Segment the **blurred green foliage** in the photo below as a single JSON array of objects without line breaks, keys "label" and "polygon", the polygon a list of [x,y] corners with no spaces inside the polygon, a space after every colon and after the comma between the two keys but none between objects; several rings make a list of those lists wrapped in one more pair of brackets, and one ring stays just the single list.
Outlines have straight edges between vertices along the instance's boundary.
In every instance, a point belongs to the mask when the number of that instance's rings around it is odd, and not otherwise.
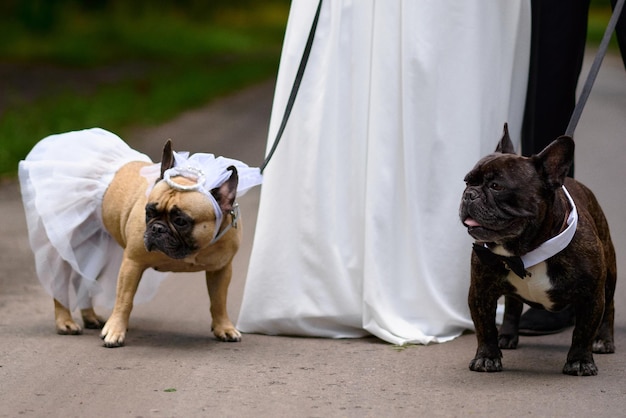
[{"label": "blurred green foliage", "polygon": [[4,0],[0,5],[0,23],[2,30],[0,41],[0,51],[3,59],[52,62],[75,65],[93,65],[129,58],[176,59],[195,58],[227,53],[244,53],[281,42],[289,3],[285,0],[266,0],[259,2],[240,0],[176,0]]},{"label": "blurred green foliage", "polygon": [[[161,122],[186,109],[203,104],[211,99],[276,74],[289,6],[288,0],[204,0],[3,0],[0,4],[0,71],[13,72],[14,83],[0,81],[0,175],[15,175],[17,164],[39,139],[53,133],[99,126],[122,135],[127,127]],[[92,77],[96,69],[101,76]]]},{"label": "blurred green foliage", "polygon": [[[587,37],[589,46],[596,46],[600,44],[612,12],[611,6],[609,0],[591,0],[589,12]],[[613,35],[610,45],[610,49],[615,53],[619,53],[619,50],[615,36]]]}]

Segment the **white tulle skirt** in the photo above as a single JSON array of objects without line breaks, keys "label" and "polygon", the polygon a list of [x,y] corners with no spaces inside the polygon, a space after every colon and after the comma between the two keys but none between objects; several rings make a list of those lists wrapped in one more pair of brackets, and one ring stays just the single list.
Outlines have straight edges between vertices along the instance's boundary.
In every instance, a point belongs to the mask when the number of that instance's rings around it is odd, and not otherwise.
[{"label": "white tulle skirt", "polygon": [[[122,258],[123,250],[104,228],[101,216],[102,198],[116,171],[130,161],[151,161],[147,156],[132,149],[116,135],[98,128],[49,136],[39,142],[19,165],[19,176],[31,247],[34,253],[38,278],[47,292],[70,310],[96,305],[113,307],[117,277]],[[153,298],[161,280],[167,275],[148,269],[144,274],[135,298],[137,304]]]},{"label": "white tulle skirt", "polygon": [[[473,327],[467,304],[472,241],[457,218],[464,176],[480,157],[494,150],[507,120],[513,136],[519,140],[527,80],[530,33],[530,0],[342,0],[324,2],[308,65],[284,136],[265,172],[257,226],[238,325],[243,332],[340,338],[373,335],[395,344],[445,342]],[[277,133],[318,1],[293,0],[283,48],[269,132],[270,145]]]}]

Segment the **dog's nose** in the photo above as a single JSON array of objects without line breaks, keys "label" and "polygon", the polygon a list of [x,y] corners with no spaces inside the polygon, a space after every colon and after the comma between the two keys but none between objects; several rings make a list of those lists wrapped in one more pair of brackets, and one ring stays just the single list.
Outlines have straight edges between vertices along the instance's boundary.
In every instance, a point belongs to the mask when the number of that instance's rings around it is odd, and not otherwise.
[{"label": "dog's nose", "polygon": [[467,189],[465,192],[463,197],[465,201],[472,201],[478,198],[479,197],[479,193],[474,189]]},{"label": "dog's nose", "polygon": [[163,225],[159,223],[155,223],[153,224],[152,224],[150,229],[153,234],[160,234],[166,232],[166,227]]}]

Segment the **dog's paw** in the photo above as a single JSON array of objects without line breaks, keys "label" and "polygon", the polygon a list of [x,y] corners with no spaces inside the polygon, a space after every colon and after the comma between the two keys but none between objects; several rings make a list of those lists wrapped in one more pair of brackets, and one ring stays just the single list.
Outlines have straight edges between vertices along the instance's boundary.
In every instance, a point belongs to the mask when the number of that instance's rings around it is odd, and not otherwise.
[{"label": "dog's paw", "polygon": [[57,334],[64,335],[78,335],[82,334],[82,329],[79,324],[78,324],[71,318],[56,319],[55,323],[56,329]]},{"label": "dog's paw", "polygon": [[502,371],[502,362],[500,358],[496,358],[476,357],[471,361],[469,366],[470,370],[478,372],[498,372]]},{"label": "dog's paw", "polygon": [[519,339],[519,338],[516,334],[516,336],[505,334],[501,334],[498,338],[498,342],[499,348],[504,349],[516,349],[518,345]]},{"label": "dog's paw", "polygon": [[127,328],[127,326],[119,321],[112,321],[109,319],[104,326],[100,335],[100,337],[104,342],[104,347],[111,348],[120,347],[124,345]]},{"label": "dog's paw", "polygon": [[102,317],[98,316],[92,308],[91,308],[81,310],[81,314],[84,326],[87,329],[102,329],[106,321]]},{"label": "dog's paw", "polygon": [[212,327],[212,330],[216,338],[224,342],[241,342],[241,334],[234,326],[230,325],[225,327]]},{"label": "dog's paw", "polygon": [[98,318],[93,318],[87,319],[83,318],[83,323],[85,328],[88,329],[102,329],[106,321],[106,320],[100,317],[96,317]]},{"label": "dog's paw", "polygon": [[568,361],[565,365],[563,369],[563,373],[568,375],[577,376],[594,376],[598,374],[598,370],[593,360],[589,361]]},{"label": "dog's paw", "polygon": [[593,343],[592,349],[593,353],[602,354],[607,354],[614,353],[615,351],[615,346],[613,341],[610,341],[602,339],[596,339]]}]

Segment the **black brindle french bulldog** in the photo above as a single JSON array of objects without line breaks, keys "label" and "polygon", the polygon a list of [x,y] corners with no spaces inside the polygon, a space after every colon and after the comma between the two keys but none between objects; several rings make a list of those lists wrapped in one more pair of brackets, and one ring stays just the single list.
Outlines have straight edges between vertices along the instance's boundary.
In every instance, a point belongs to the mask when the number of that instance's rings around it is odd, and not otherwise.
[{"label": "black brindle french bulldog", "polygon": [[[572,305],[575,312],[576,324],[563,373],[571,375],[597,375],[597,370],[592,353],[613,353],[614,294],[616,282],[616,260],[607,222],[599,204],[590,190],[572,178],[566,178],[574,157],[574,140],[562,135],[540,153],[527,158],[516,155],[505,124],[504,134],[494,153],[482,158],[465,177],[466,186],[460,207],[460,219],[476,242],[471,256],[471,285],[469,293],[469,304],[478,342],[477,352],[469,366],[472,371],[493,372],[502,371],[501,349],[515,349],[518,344],[518,325],[524,303],[556,312]],[[505,294],[504,320],[498,334],[495,322],[497,299]]]}]

